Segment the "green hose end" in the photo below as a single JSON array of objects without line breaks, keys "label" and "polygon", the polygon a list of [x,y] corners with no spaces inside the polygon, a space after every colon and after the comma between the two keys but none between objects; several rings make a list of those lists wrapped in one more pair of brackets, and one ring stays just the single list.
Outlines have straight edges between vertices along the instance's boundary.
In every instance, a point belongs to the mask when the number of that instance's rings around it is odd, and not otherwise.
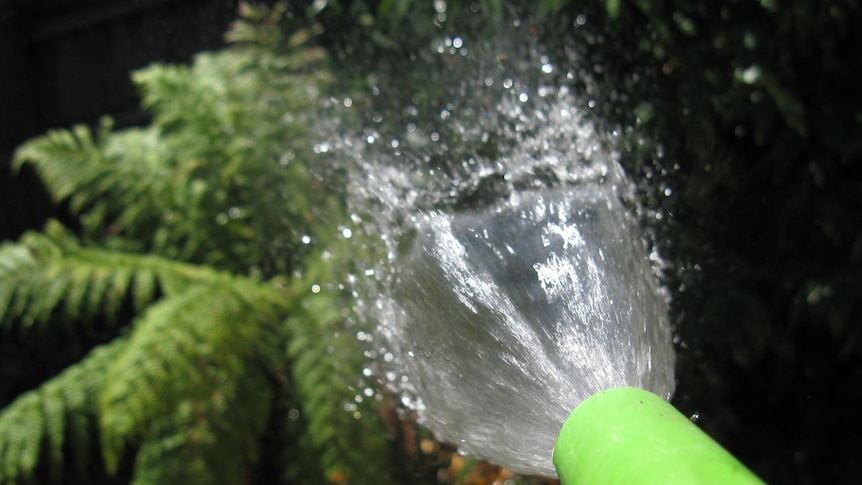
[{"label": "green hose end", "polygon": [[724,485],[763,484],[761,480],[666,401],[653,393],[635,388],[619,388],[600,392],[583,401],[571,414],[564,424],[556,442],[553,460],[563,485],[596,484],[720,484]]}]

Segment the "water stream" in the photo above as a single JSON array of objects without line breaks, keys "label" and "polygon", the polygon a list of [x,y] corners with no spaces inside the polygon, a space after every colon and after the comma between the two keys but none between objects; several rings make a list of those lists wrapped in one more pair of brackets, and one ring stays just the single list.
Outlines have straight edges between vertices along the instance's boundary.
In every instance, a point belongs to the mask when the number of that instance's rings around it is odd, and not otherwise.
[{"label": "water stream", "polygon": [[339,130],[318,147],[321,152],[336,153],[348,169],[350,201],[356,229],[370,242],[370,255],[352,277],[359,310],[370,323],[381,375],[440,439],[457,445],[461,451],[526,474],[556,476],[551,461],[552,446],[563,420],[578,403],[600,389],[635,385],[669,397],[674,389],[673,354],[666,302],[655,273],[656,260],[638,224],[638,206],[632,184],[618,163],[613,133],[601,133],[585,114],[590,102],[572,89],[578,72],[564,72],[517,20],[490,42],[475,40],[468,35],[444,35],[416,57],[380,67],[371,84],[371,94],[361,107],[351,99],[333,99],[333,108],[358,110],[365,121],[359,130]]}]

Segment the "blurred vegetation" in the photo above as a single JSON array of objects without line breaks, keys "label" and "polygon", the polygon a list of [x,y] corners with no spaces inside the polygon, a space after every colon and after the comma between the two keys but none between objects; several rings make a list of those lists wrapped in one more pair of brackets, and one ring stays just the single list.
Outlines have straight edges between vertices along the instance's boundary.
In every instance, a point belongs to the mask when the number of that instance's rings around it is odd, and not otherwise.
[{"label": "blurred vegetation", "polygon": [[153,65],[133,75],[154,120],[149,126],[113,132],[108,118],[95,133],[86,127],[52,131],[21,146],[13,163],[34,165],[55,200],[67,204],[76,224],[68,229],[55,221],[0,248],[0,407],[0,483],[386,483],[389,479],[387,435],[378,416],[355,403],[364,357],[347,323],[348,313],[337,286],[349,248],[338,227],[346,222],[342,201],[313,173],[308,116],[317,108],[329,78],[324,51],[307,44],[314,31],[284,28],[282,6],[266,9],[245,5],[228,35],[232,48],[198,55],[191,66]]}]

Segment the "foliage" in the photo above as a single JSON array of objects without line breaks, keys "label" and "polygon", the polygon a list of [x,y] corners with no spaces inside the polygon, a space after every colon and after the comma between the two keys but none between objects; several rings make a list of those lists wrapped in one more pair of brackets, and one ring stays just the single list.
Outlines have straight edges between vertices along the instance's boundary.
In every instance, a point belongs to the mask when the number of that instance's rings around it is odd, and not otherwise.
[{"label": "foliage", "polygon": [[[36,162],[46,185],[57,200],[68,200],[71,211],[81,219],[84,237],[88,242],[141,252],[150,252],[191,262],[203,262],[236,272],[249,272],[248,262],[260,262],[264,276],[289,272],[302,255],[300,237],[313,223],[314,192],[306,189],[316,183],[305,166],[311,147],[290,142],[309,136],[308,116],[314,113],[315,104],[328,78],[327,70],[319,69],[323,54],[319,49],[302,45],[309,33],[302,30],[289,37],[280,34],[280,26],[270,18],[259,18],[259,26],[240,22],[228,36],[239,43],[228,51],[198,54],[193,66],[153,65],[135,73],[133,77],[143,94],[143,104],[153,112],[153,123],[147,127],[110,133],[111,121],[106,118],[95,135],[86,127],[54,131],[24,144],[17,152],[15,163]],[[265,246],[254,244],[254,237],[273,242]]]},{"label": "foliage", "polygon": [[56,482],[61,481],[65,467],[72,470],[70,475],[81,479],[86,478],[89,470],[97,467],[100,462],[97,444],[97,423],[98,403],[96,397],[103,382],[106,369],[125,347],[125,340],[119,339],[107,346],[96,348],[83,360],[42,385],[38,389],[25,393],[0,413],[0,477],[4,483],[18,483],[35,481],[37,467],[48,468],[47,474],[50,480]]},{"label": "foliage", "polygon": [[[312,166],[311,120],[329,78],[322,50],[307,45],[314,28],[285,31],[282,4],[268,9],[243,4],[240,18],[227,35],[233,45],[224,51],[198,54],[191,66],[154,65],[133,74],[154,121],[145,127],[113,131],[107,117],[95,132],[86,127],[52,131],[19,147],[14,164],[35,166],[55,200],[67,205],[78,225],[70,231],[52,220],[41,233],[27,233],[17,242],[0,245],[0,329],[5,347],[24,346],[50,360],[51,349],[38,347],[48,334],[67,335],[69,347],[81,346],[79,355],[55,357],[56,375],[40,383],[24,372],[8,373],[17,380],[0,388],[0,483],[131,481],[135,483],[386,483],[386,440],[370,407],[355,407],[355,385],[364,359],[346,319],[335,283],[350,248],[335,238],[344,213],[340,199],[318,175],[324,171]],[[20,365],[15,352],[0,357],[3,370]],[[85,337],[94,324],[101,328],[99,347]]]},{"label": "foliage", "polygon": [[[287,351],[293,362],[292,372],[296,383],[296,392],[308,409],[314,409],[315,413],[309,413],[307,441],[302,444],[321,451],[321,463],[326,476],[332,481],[337,482],[351,476],[372,477],[380,473],[380,463],[369,459],[368,449],[382,449],[385,438],[383,433],[369,434],[357,428],[358,420],[379,423],[379,416],[368,412],[361,403],[372,398],[363,391],[376,388],[374,382],[357,381],[357,368],[367,363],[362,354],[347,356],[334,350],[355,345],[355,333],[345,325],[344,307],[331,299],[307,297],[319,287],[307,285],[306,281],[325,281],[337,263],[334,259],[323,257],[323,264],[315,266],[309,274],[294,287],[295,293],[306,295],[300,307],[295,309],[288,322],[291,334]],[[328,389],[349,389],[354,392],[348,401],[334,394]],[[344,239],[341,243],[343,251],[350,248]],[[351,468],[344,468],[347,462]]]}]

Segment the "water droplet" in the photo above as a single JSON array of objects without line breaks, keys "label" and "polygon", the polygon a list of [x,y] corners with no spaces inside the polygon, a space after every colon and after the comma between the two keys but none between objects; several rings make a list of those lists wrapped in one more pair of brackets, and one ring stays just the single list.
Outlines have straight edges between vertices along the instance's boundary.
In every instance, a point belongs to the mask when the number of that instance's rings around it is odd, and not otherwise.
[{"label": "water droplet", "polygon": [[321,290],[321,289],[320,285],[316,284],[313,284],[311,287],[311,292],[315,294],[318,294]]},{"label": "water droplet", "polygon": [[753,65],[743,70],[737,70],[736,74],[737,78],[748,84],[753,84],[757,82],[761,78],[762,72],[761,68],[757,65]]},{"label": "water droplet", "polygon": [[[350,331],[367,346],[374,331],[376,350],[363,350],[372,363],[361,374],[372,386],[357,386],[354,392],[365,400],[381,398],[371,387],[379,385],[403,393],[404,404],[432,423],[447,409],[438,400],[453,387],[467,385],[471,394],[492,385],[506,384],[506,372],[475,372],[490,363],[518,374],[542,359],[550,343],[540,335],[559,335],[562,343],[577,345],[568,328],[604,328],[616,321],[615,308],[633,305],[627,295],[646,296],[652,289],[638,286],[650,278],[621,275],[613,263],[630,248],[614,246],[638,231],[625,225],[629,214],[601,204],[595,209],[579,195],[582,188],[609,198],[629,196],[629,184],[617,162],[624,132],[611,135],[585,121],[585,107],[596,108],[598,98],[591,100],[592,66],[584,66],[584,79],[539,51],[529,23],[523,29],[501,26],[516,37],[496,44],[465,36],[441,37],[406,63],[389,67],[413,69],[446,66],[428,80],[430,89],[399,85],[398,74],[387,80],[384,97],[369,100],[368,114],[380,110],[390,122],[376,125],[367,120],[352,133],[334,133],[330,142],[334,150],[347,152],[350,207],[365,219],[350,225],[378,238],[379,248],[358,264],[345,283],[359,299],[352,309],[361,326]],[[499,321],[489,342],[503,342],[500,352],[473,353],[468,345],[475,313]],[[608,371],[608,378],[622,383],[639,379],[617,369],[617,359],[571,347],[572,352]],[[557,379],[557,361],[532,372],[557,395],[569,392],[570,374]],[[567,235],[566,228],[594,228],[601,224],[626,227],[625,236],[609,235],[611,227],[586,236],[589,246]],[[641,239],[632,244],[639,252],[620,266],[651,271]],[[542,316],[528,315],[524,305],[544,308]],[[536,325],[545,325],[536,337],[546,345],[532,346]],[[547,199],[535,204],[520,205],[540,193]],[[582,80],[588,89],[583,91],[565,78]],[[513,423],[487,425],[482,429],[500,429]],[[625,349],[642,348],[640,343],[627,341]],[[659,360],[647,362],[654,370],[665,365]],[[576,26],[586,24],[586,15],[573,19]],[[427,302],[399,301],[404,295]],[[536,424],[531,422],[523,434],[532,434]],[[390,108],[384,101],[405,100]],[[662,319],[650,311],[650,322]],[[366,99],[353,108],[365,109]],[[502,187],[482,185],[489,180]],[[451,379],[439,381],[451,371]],[[399,159],[395,151],[405,148]]]}]

